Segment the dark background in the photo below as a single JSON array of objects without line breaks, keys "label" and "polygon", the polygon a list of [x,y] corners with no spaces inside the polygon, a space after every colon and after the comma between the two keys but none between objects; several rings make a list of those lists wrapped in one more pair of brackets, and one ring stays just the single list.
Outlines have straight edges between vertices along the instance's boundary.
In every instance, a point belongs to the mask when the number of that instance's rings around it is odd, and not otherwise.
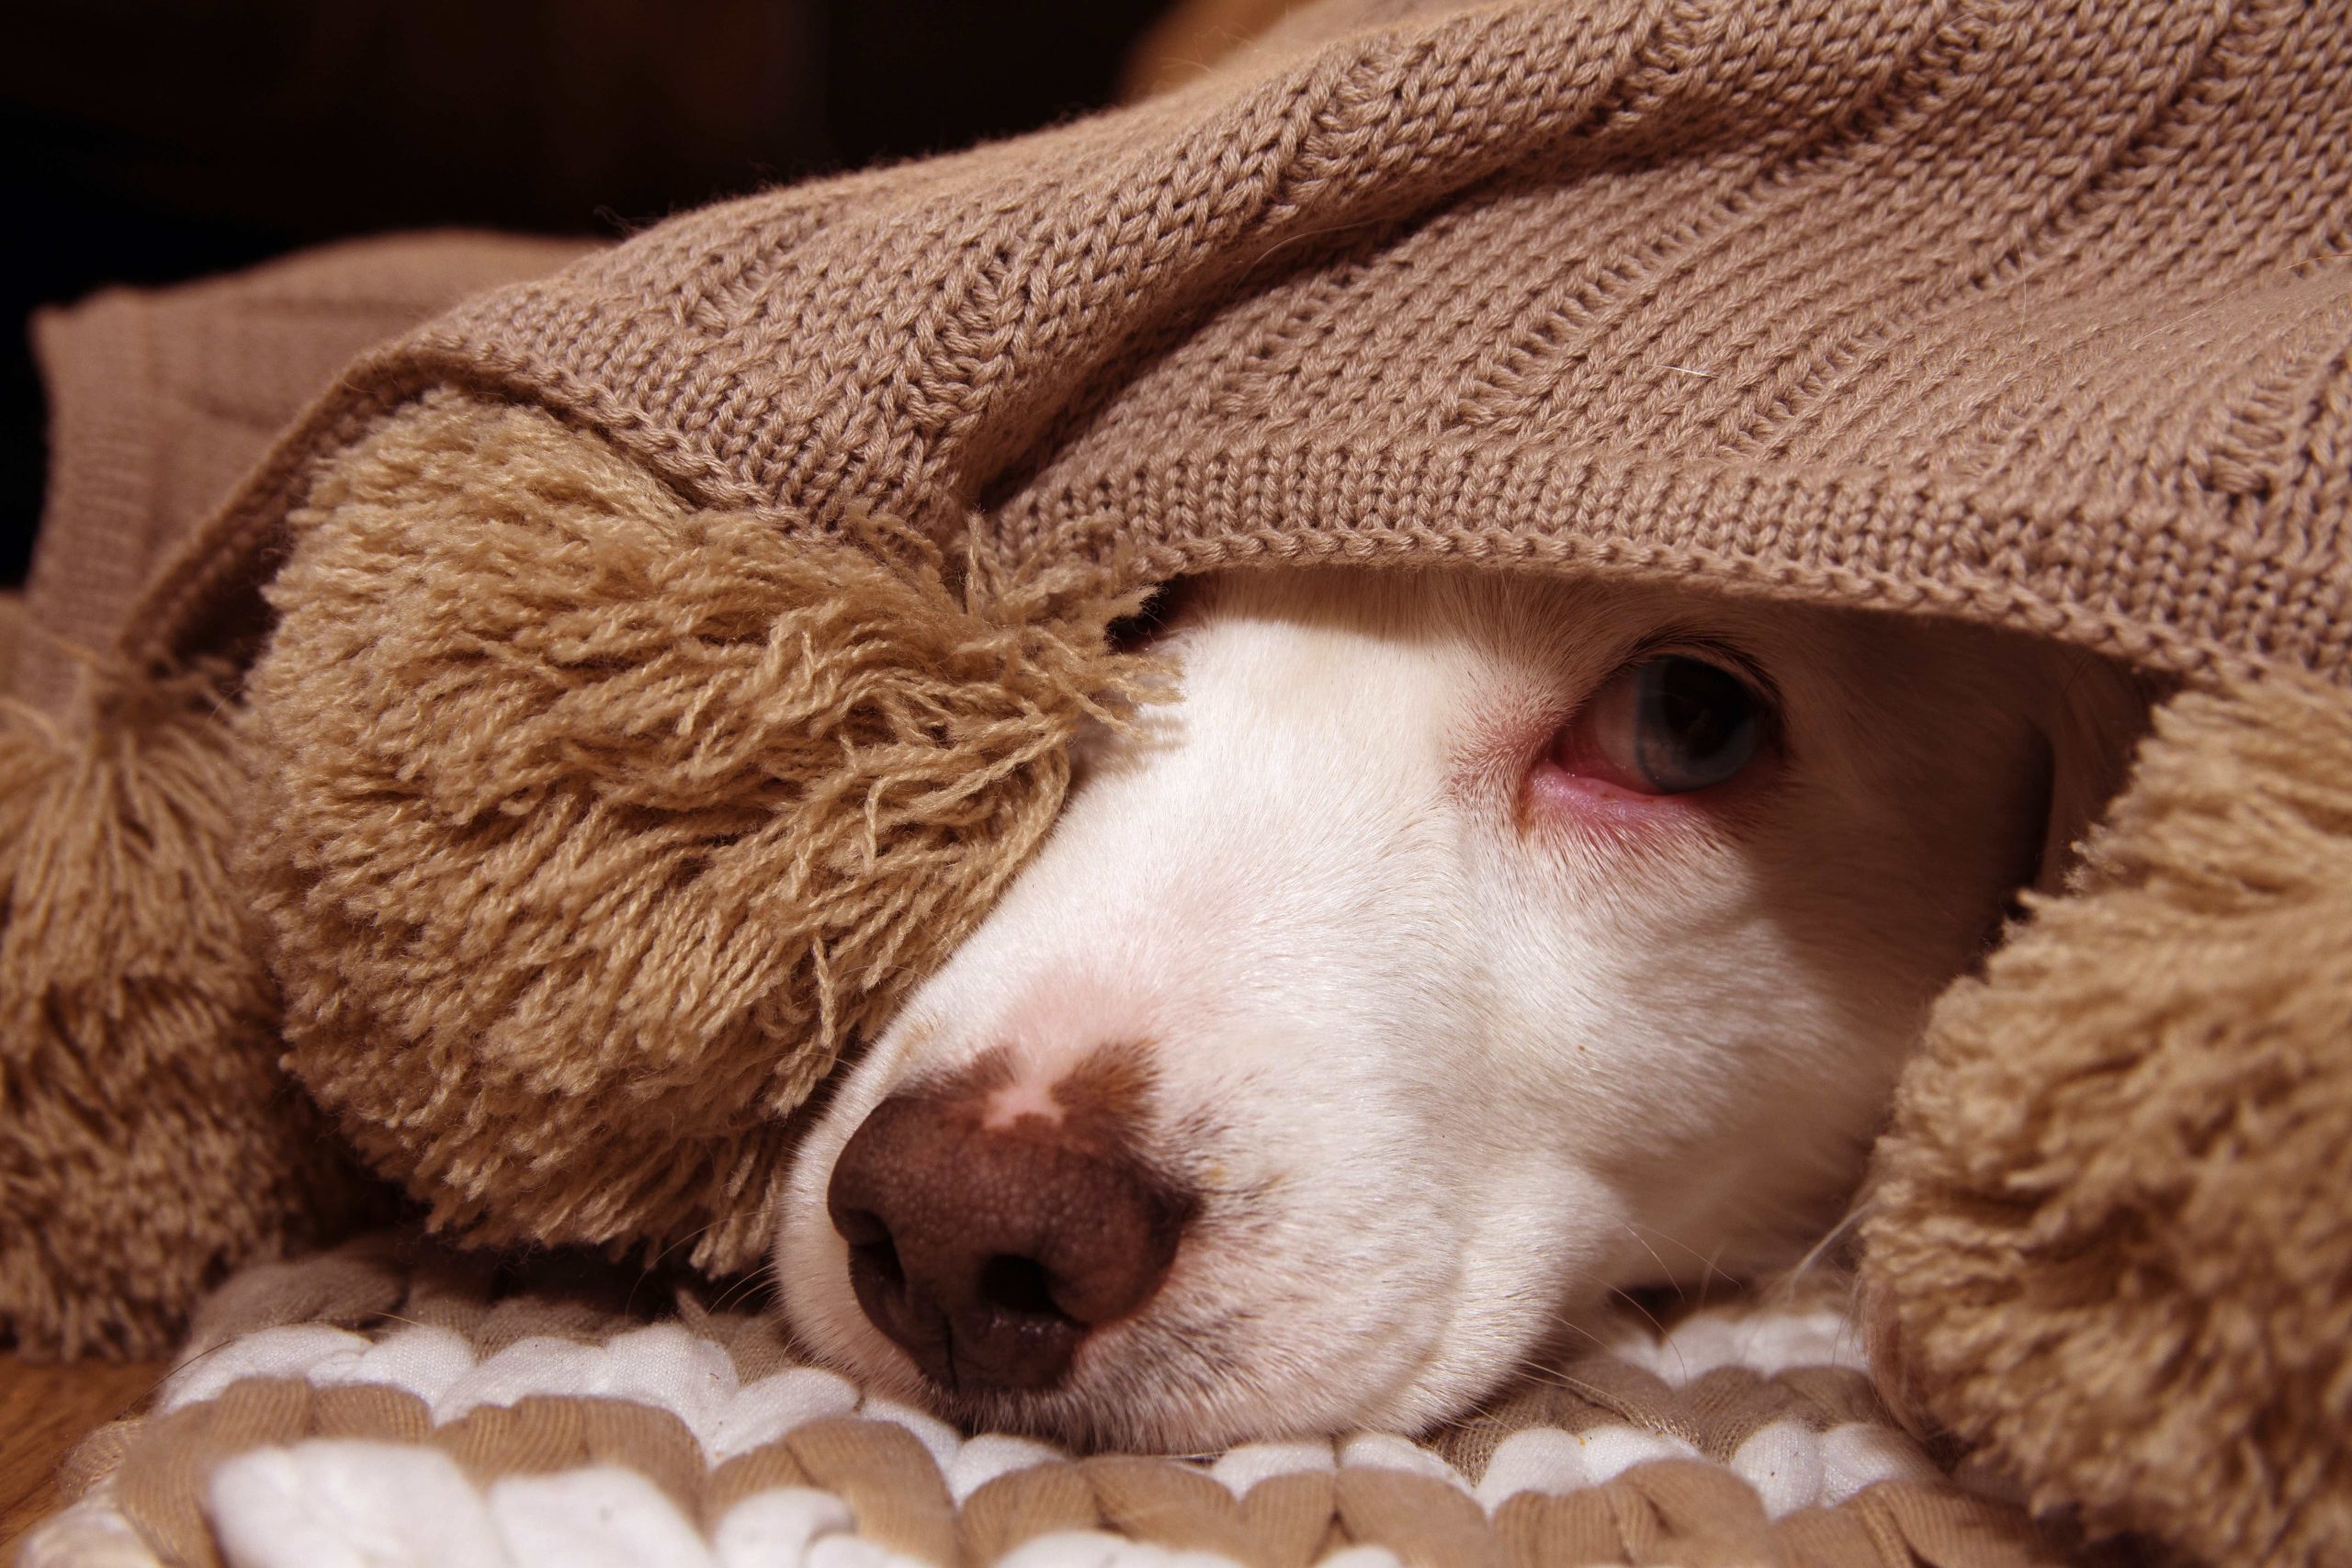
[{"label": "dark background", "polygon": [[17,0],[0,15],[0,209],[14,238],[0,243],[0,587],[21,582],[41,501],[43,405],[24,329],[31,310],[115,283],[164,283],[243,266],[297,247],[345,236],[442,225],[616,237],[672,212],[798,176],[939,151],[1055,121],[1112,100],[1124,60],[1164,0]]}]

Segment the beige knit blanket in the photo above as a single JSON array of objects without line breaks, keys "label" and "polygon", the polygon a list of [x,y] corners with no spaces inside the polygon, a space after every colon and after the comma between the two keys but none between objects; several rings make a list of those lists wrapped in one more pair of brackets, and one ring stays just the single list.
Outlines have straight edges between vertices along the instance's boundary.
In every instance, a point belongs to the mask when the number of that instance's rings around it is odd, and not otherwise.
[{"label": "beige knit blanket", "polygon": [[381,1235],[304,1260],[252,1269],[213,1299],[150,1413],[97,1432],[68,1465],[69,1507],[28,1539],[22,1568],[71,1564],[523,1568],[1007,1563],[1064,1565],[1761,1563],[1974,1567],[2060,1561],[2019,1510],[1946,1475],[1884,1413],[1861,1370],[1858,1340],[1831,1291],[1686,1308],[1657,1326],[1633,1310],[1595,1324],[1592,1344],[1480,1416],[1419,1442],[1375,1432],[1250,1444],[1212,1456],[1076,1455],[1023,1437],[964,1433],[806,1361],[767,1315],[629,1271],[543,1261],[522,1272]]},{"label": "beige knit blanket", "polygon": [[[1598,1327],[1603,1341],[1483,1416],[1420,1443],[1373,1433],[1249,1446],[1219,1456],[1071,1456],[1027,1438],[960,1433],[805,1363],[768,1317],[631,1277],[540,1269],[519,1279],[382,1239],[246,1273],[214,1298],[150,1412],[96,1433],[68,1467],[70,1506],[27,1541],[26,1564],[620,1564],[1631,1562],[2016,1563],[2054,1560],[2018,1510],[1952,1483],[1889,1421],[1860,1371],[1857,1340],[1829,1300],[1694,1309],[1662,1336],[1634,1314]],[[50,526],[27,598],[0,606],[0,666],[36,704],[62,705],[74,671],[67,644],[95,647],[147,573],[345,356],[465,291],[556,264],[568,249],[473,236],[354,245],[175,291],[109,294],[42,323],[55,434]]]},{"label": "beige knit blanket", "polygon": [[126,606],[206,513],[217,507],[286,425],[356,355],[474,292],[557,268],[588,248],[580,242],[446,232],[391,237],[322,247],[243,272],[164,289],[115,289],[36,317],[32,334],[48,401],[50,460],[43,523],[22,603],[0,604],[0,694],[61,711],[72,697],[78,665],[73,649],[103,650],[114,643]]}]

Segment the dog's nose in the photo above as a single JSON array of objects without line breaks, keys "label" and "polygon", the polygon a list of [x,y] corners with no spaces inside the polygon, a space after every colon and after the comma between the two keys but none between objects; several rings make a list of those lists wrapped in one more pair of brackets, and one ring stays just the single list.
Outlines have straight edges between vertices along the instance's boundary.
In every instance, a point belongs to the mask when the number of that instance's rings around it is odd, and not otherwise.
[{"label": "dog's nose", "polygon": [[1090,1330],[1138,1310],[1157,1292],[1175,1255],[1190,1201],[1136,1165],[1100,1124],[1030,1115],[991,1127],[980,1100],[898,1097],[876,1109],[845,1145],[831,1179],[827,1205],[834,1226],[849,1244],[851,1286],[867,1317],[941,1384],[967,1392],[1045,1388],[1061,1376]]}]

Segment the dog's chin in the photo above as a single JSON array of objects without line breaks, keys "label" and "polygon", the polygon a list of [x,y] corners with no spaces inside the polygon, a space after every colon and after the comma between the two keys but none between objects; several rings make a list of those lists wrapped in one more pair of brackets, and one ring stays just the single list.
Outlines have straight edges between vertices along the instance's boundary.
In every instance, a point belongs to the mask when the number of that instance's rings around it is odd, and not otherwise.
[{"label": "dog's chin", "polygon": [[844,1249],[828,1227],[786,1225],[775,1252],[786,1319],[806,1349],[880,1396],[928,1411],[967,1431],[1010,1431],[1079,1450],[1209,1454],[1237,1444],[1361,1430],[1420,1433],[1466,1413],[1517,1371],[1526,1352],[1498,1356],[1453,1342],[1455,1314],[1440,1303],[1398,1314],[1403,1321],[1389,1332],[1366,1337],[1286,1334],[1282,1344],[1256,1343],[1248,1329],[1264,1314],[1241,1309],[1169,1312],[1157,1308],[1096,1331],[1055,1385],[1037,1391],[965,1390],[929,1378],[865,1317],[846,1286]]},{"label": "dog's chin", "polygon": [[1086,1350],[1058,1385],[1043,1391],[968,1393],[943,1385],[917,1372],[908,1357],[869,1334],[864,1346],[819,1353],[879,1395],[928,1411],[968,1432],[1006,1432],[1045,1439],[1078,1451],[1130,1451],[1183,1455],[1212,1454],[1242,1443],[1318,1436],[1336,1431],[1422,1432],[1475,1407],[1480,1390],[1470,1386],[1450,1394],[1414,1377],[1403,1385],[1358,1398],[1335,1390],[1329,1380],[1267,1382],[1239,1362],[1211,1378],[1169,1378],[1164,1370],[1191,1359],[1198,1369],[1212,1364],[1205,1359],[1160,1356],[1108,1343]]},{"label": "dog's chin", "polygon": [[872,1391],[933,1413],[967,1432],[1007,1432],[1041,1438],[1080,1452],[1120,1451],[1205,1456],[1239,1444],[1356,1430],[1419,1431],[1457,1412],[1452,1404],[1410,1388],[1399,1397],[1363,1407],[1309,1389],[1257,1388],[1242,1368],[1219,1383],[1179,1385],[1117,1361],[1107,1347],[1087,1365],[1075,1366],[1057,1387],[1035,1393],[967,1393],[940,1385],[913,1372],[905,1357],[890,1353],[847,1363]]}]

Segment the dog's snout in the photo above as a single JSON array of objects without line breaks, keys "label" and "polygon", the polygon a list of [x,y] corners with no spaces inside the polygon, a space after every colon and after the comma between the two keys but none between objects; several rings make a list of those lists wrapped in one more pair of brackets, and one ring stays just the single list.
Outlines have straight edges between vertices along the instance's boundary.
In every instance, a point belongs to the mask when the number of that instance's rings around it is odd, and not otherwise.
[{"label": "dog's snout", "polygon": [[1096,1119],[1083,1124],[1043,1114],[991,1119],[982,1099],[901,1096],[876,1108],[844,1146],[831,1179],[827,1203],[833,1225],[848,1243],[852,1289],[865,1314],[936,1382],[966,1392],[1044,1388],[1059,1378],[1091,1329],[1136,1312],[1157,1292],[1175,1256],[1190,1201],[1146,1171]]}]

